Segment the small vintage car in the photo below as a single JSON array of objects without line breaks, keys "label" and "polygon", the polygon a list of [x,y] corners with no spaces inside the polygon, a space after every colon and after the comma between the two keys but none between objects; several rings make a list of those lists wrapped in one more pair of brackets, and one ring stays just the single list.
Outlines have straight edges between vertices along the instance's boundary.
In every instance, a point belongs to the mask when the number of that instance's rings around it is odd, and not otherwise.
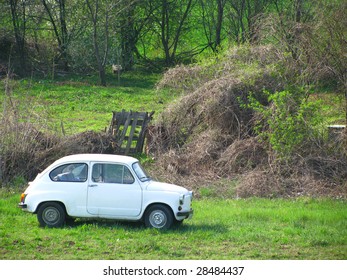
[{"label": "small vintage car", "polygon": [[163,229],[168,229],[174,224],[180,224],[184,219],[191,218],[193,214],[191,204],[193,197],[193,193],[185,188],[172,184],[156,182],[149,177],[136,158],[126,156],[99,154],[78,154],[64,157],[56,161],[39,174],[29,185],[21,196],[21,200],[18,206],[25,211],[36,214],[41,226],[54,227],[62,227],[67,219],[82,218],[97,218],[132,221],[143,221],[147,227]]}]

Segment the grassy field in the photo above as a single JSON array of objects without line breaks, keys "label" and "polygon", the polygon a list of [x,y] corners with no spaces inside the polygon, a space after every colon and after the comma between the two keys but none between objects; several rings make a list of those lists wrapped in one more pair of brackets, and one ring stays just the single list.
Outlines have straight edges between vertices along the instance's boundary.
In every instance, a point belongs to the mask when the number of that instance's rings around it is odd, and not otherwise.
[{"label": "grassy field", "polygon": [[[10,85],[12,102],[6,102],[14,105],[22,112],[30,110],[36,112],[42,118],[51,124],[53,130],[60,131],[62,123],[66,134],[72,134],[89,130],[101,131],[108,127],[111,121],[113,111],[117,111],[126,110],[156,112],[154,116],[163,110],[164,107],[174,96],[155,91],[155,85],[161,75],[156,74],[137,72],[123,73],[119,82],[116,76],[108,75],[108,87],[98,86],[95,77],[79,77],[71,76],[53,80],[43,79],[33,79],[11,80]],[[0,103],[6,95],[0,94]],[[4,79],[0,85],[3,90]]]},{"label": "grassy field", "polygon": [[65,259],[116,259],[120,260],[157,259],[205,259],[292,259],[296,260],[309,259],[319,259],[323,260],[347,258],[347,205],[345,201],[333,200],[317,200],[313,199],[285,200],[278,199],[270,200],[263,199],[225,200],[204,199],[194,201],[195,216],[180,227],[166,231],[147,229],[140,223],[129,223],[100,220],[78,220],[60,229],[40,228],[35,215],[23,212],[16,207],[20,195],[2,192],[0,200],[0,259],[42,259],[46,260]]}]

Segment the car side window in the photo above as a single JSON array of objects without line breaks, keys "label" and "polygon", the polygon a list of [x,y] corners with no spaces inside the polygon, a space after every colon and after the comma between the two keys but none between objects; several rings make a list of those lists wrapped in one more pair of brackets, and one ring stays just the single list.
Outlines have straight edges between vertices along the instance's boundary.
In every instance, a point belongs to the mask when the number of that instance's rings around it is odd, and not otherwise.
[{"label": "car side window", "polygon": [[125,166],[120,164],[100,164],[98,163],[93,165],[92,174],[92,178],[93,182],[113,183],[120,184],[133,184],[135,180],[129,169]]},{"label": "car side window", "polygon": [[49,175],[51,179],[52,180],[58,182],[84,182],[87,180],[88,172],[88,168],[87,164],[83,163],[73,163],[69,164],[65,164],[58,167],[51,171]]}]

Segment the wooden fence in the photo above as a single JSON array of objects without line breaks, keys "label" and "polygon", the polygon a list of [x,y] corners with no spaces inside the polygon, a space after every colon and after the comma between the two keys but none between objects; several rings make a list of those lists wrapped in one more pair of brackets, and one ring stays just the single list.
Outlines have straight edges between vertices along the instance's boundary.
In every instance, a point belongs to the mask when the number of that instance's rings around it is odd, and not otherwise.
[{"label": "wooden fence", "polygon": [[117,153],[125,155],[133,155],[137,153],[142,153],[144,145],[147,127],[152,118],[154,112],[149,113],[147,112],[127,112],[123,109],[122,112],[113,112],[113,116],[109,130],[109,132],[115,139],[117,146]]}]

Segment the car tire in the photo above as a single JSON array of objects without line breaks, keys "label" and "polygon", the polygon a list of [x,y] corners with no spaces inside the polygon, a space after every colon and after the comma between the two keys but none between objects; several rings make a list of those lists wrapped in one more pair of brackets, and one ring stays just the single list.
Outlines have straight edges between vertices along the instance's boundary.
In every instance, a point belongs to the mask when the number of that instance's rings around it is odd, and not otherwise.
[{"label": "car tire", "polygon": [[37,213],[37,217],[39,222],[42,227],[51,227],[49,228],[57,227],[61,227],[64,225],[66,217],[66,213],[64,208],[59,203],[55,202],[46,202],[40,206]]},{"label": "car tire", "polygon": [[162,205],[153,205],[147,209],[145,216],[145,225],[150,228],[163,229],[168,229],[172,226],[174,217],[173,218],[173,214],[171,210],[168,206]]}]

